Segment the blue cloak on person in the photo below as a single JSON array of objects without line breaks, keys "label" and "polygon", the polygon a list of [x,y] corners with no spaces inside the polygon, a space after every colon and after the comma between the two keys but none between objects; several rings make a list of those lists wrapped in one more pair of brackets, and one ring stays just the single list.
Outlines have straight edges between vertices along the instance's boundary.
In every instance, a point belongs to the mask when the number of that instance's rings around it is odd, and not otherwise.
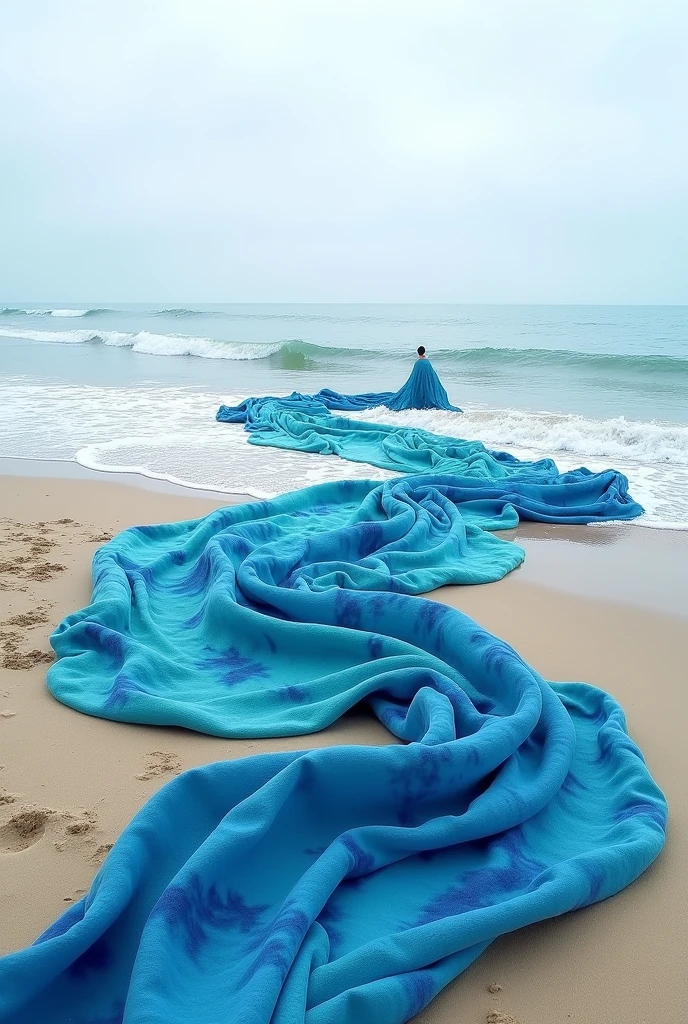
[{"label": "blue cloak on person", "polygon": [[383,406],[395,411],[411,409],[434,409],[458,412],[464,411],[449,402],[447,393],[430,361],[426,359],[418,359],[406,383],[396,392],[371,393],[347,395],[325,388],[314,395],[306,395],[296,392],[286,397],[265,396],[260,398],[249,398],[235,407],[221,405],[215,418],[221,422],[237,422],[249,424],[262,413],[266,403],[275,403],[281,410],[302,413],[312,416],[325,415],[329,412],[359,412]]},{"label": "blue cloak on person", "polygon": [[454,406],[449,402],[447,394],[434,368],[429,360],[425,358],[419,358],[416,362],[408,379],[400,390],[384,403],[388,408],[394,411],[400,411],[408,409],[435,409],[462,412],[460,408]]}]

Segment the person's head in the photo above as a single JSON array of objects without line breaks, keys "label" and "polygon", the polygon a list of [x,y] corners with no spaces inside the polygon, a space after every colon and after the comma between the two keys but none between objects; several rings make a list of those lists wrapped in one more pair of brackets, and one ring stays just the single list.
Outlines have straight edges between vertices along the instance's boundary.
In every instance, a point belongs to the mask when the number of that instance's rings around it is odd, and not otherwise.
[{"label": "person's head", "polygon": [[417,352],[418,356],[421,357],[425,356],[425,351],[426,353],[425,347],[421,345],[421,346],[418,347]]}]

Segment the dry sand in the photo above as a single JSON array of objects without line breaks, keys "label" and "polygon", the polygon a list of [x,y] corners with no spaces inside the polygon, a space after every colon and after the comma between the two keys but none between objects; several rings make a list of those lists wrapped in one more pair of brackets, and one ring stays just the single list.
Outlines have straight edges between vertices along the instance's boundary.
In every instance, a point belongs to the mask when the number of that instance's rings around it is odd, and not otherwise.
[{"label": "dry sand", "polygon": [[[688,987],[686,979],[688,867],[687,746],[685,740],[688,632],[688,536],[627,527],[601,530],[527,526],[516,532],[529,553],[525,565],[502,582],[482,587],[444,588],[433,596],[463,609],[510,643],[547,678],[590,681],[610,691],[625,707],[631,731],[670,801],[671,825],[666,850],[642,878],[614,899],[501,939],[416,1019],[424,1024],[667,1024],[688,1019]],[[98,544],[128,525],[195,518],[221,502],[99,481],[4,477],[0,479],[0,910],[0,954],[23,947],[85,891],[118,834],[146,800],[174,774],[193,766],[265,750],[303,747],[305,738],[241,741],[216,739],[174,729],[127,725],[84,716],[56,702],[45,689],[44,674],[51,655],[47,636],[64,615],[89,602],[90,560]],[[310,745],[390,742],[388,734],[373,717],[357,711],[308,740]]]}]

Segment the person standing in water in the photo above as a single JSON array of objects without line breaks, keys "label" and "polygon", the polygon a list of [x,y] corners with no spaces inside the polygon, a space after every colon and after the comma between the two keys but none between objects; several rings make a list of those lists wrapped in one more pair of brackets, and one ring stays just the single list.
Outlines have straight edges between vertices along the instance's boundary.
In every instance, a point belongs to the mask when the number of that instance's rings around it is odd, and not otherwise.
[{"label": "person standing in water", "polygon": [[408,379],[401,389],[387,400],[385,404],[390,410],[399,411],[410,409],[437,409],[459,412],[463,411],[449,402],[447,394],[431,362],[427,357],[425,347],[422,345],[417,348],[417,360]]}]

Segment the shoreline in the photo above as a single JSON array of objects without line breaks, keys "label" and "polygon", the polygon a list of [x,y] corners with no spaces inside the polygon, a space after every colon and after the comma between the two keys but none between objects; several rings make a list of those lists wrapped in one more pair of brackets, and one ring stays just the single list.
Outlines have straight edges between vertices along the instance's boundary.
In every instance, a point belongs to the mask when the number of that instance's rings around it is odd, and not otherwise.
[{"label": "shoreline", "polygon": [[[525,564],[500,582],[472,587],[444,587],[428,596],[457,607],[506,640],[547,679],[588,681],[607,690],[625,707],[628,723],[671,807],[667,849],[638,881],[611,900],[501,938],[416,1018],[418,1024],[484,1024],[488,1013],[499,1010],[521,1024],[547,1024],[567,1020],[598,1024],[624,1020],[662,1024],[679,1019],[688,997],[684,967],[688,805],[682,781],[688,776],[688,757],[682,733],[685,692],[688,536],[668,531],[526,525],[502,535],[523,544],[527,553]],[[87,888],[112,842],[147,799],[179,771],[217,760],[267,751],[352,743],[385,744],[392,738],[365,709],[356,708],[323,733],[272,740],[224,740],[177,729],[122,724],[79,714],[55,701],[44,686],[46,663],[39,658],[26,668],[0,668],[0,869],[3,874],[3,913],[8,925],[0,938],[0,954],[26,946]],[[65,615],[89,602],[91,556],[107,535],[131,525],[194,518],[228,502],[229,496],[142,486],[140,482],[84,470],[85,477],[3,476],[2,537],[6,563],[0,573],[0,629],[20,634],[14,642],[21,653],[48,654],[48,633]],[[28,809],[35,813],[35,828],[20,848],[8,848],[6,823]],[[44,546],[45,572],[28,577],[24,561],[27,545]],[[26,625],[8,626],[6,620],[19,616]],[[498,984],[502,991],[490,994],[487,986]]]},{"label": "shoreline", "polygon": [[43,460],[0,456],[0,478],[11,477],[46,479],[61,479],[79,480],[141,488],[150,491],[184,497],[201,498],[226,504],[233,504],[261,500],[240,492],[234,493],[188,486],[140,473],[124,473],[117,471],[104,471],[87,468],[75,460]]}]

